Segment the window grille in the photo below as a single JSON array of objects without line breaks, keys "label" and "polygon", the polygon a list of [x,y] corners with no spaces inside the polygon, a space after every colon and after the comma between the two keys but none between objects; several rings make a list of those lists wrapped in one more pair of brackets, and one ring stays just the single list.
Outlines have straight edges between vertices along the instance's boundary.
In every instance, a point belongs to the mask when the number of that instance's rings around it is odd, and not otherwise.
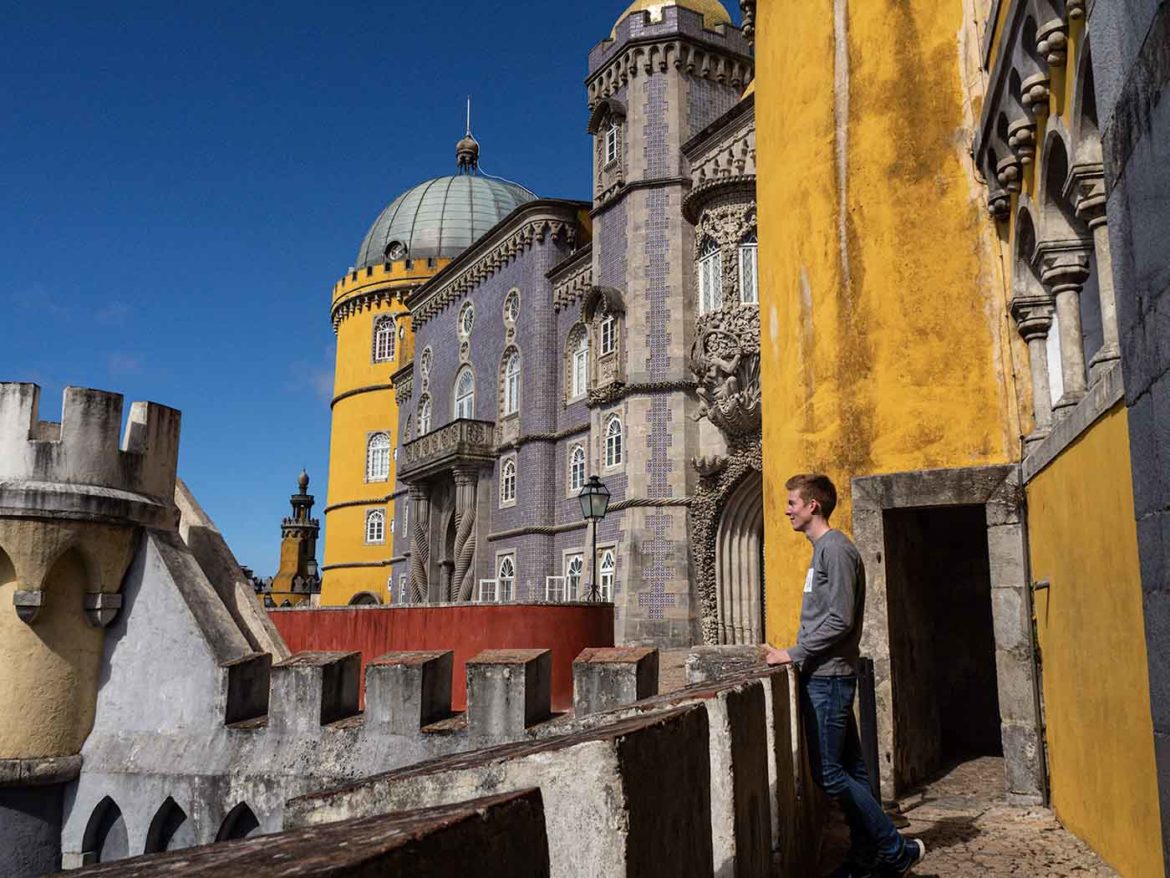
[{"label": "window grille", "polygon": [[758,246],[754,232],[738,247],[740,290],[740,302],[747,304],[758,304]]},{"label": "window grille", "polygon": [[367,442],[367,463],[366,478],[367,482],[384,481],[388,480],[390,465],[390,439],[386,433],[379,432],[370,435]]},{"label": "window grille", "polygon": [[373,338],[373,359],[375,363],[393,360],[395,355],[395,324],[392,316],[385,315],[379,317],[374,321]]}]

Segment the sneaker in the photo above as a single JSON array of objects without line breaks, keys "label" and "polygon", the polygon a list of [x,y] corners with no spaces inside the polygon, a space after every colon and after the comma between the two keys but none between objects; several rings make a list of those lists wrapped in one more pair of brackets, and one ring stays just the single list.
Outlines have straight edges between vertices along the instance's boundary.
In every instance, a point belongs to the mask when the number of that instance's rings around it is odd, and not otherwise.
[{"label": "sneaker", "polygon": [[914,866],[922,862],[926,854],[926,847],[924,843],[921,839],[914,838],[907,841],[907,846],[908,852],[912,855],[909,864],[898,874],[903,875],[907,875]]}]

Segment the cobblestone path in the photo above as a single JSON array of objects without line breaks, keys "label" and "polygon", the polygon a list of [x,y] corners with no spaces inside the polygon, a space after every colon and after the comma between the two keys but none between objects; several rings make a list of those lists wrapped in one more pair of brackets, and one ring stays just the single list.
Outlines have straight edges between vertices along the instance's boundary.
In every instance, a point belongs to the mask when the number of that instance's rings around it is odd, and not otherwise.
[{"label": "cobblestone path", "polygon": [[[961,876],[1040,878],[1116,876],[1088,847],[1061,826],[1050,810],[1042,807],[1020,807],[1007,804],[1004,797],[1003,762],[998,758],[982,758],[962,763],[943,776],[898,802],[908,824],[901,828],[902,833],[923,839],[929,851],[926,860],[911,873],[922,878]],[[830,827],[821,864],[826,875],[840,862],[847,844],[847,830],[839,819]]]}]

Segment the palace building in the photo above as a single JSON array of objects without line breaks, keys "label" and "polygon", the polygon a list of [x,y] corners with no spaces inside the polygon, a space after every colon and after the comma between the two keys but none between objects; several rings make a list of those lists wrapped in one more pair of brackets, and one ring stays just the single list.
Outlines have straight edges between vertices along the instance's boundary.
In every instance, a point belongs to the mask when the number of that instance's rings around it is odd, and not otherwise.
[{"label": "palace building", "polygon": [[[758,643],[763,637],[758,288],[756,262],[753,68],[750,43],[717,0],[663,4],[638,1],[623,13],[610,35],[591,51],[581,118],[595,146],[591,201],[550,200],[478,171],[479,145],[469,133],[457,146],[458,175],[425,182],[392,201],[361,244],[357,264],[335,288],[332,313],[338,341],[322,602],[582,601],[592,588],[614,605],[618,641],[684,646],[695,642]],[[583,520],[577,495],[594,474],[612,494],[607,516],[596,526]]]}]

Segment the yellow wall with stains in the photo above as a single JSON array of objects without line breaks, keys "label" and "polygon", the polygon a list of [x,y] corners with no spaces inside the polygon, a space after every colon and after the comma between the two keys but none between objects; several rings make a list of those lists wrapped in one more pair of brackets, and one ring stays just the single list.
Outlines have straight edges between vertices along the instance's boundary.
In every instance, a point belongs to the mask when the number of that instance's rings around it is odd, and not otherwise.
[{"label": "yellow wall with stains", "polygon": [[795,637],[808,544],[792,534],[783,513],[785,478],[796,471],[825,470],[837,481],[843,499],[833,522],[847,531],[850,518],[849,479],[875,473],[1004,463],[1020,456],[1016,369],[1018,338],[1009,325],[995,233],[967,153],[974,123],[957,35],[964,27],[962,4],[915,0],[900,4],[897,16],[884,4],[837,1],[813,16],[795,3],[773,1],[758,4],[757,128],[764,412],[767,633],[773,643],[790,643]]},{"label": "yellow wall with stains", "polygon": [[1124,876],[1163,876],[1160,814],[1156,775],[1126,410],[1121,402],[1026,486],[1032,579],[1050,581],[1050,588],[1036,592],[1035,609],[1042,660],[1052,803],[1060,819]]},{"label": "yellow wall with stains", "polygon": [[[415,260],[408,269],[406,260],[349,273],[333,287],[333,309],[341,308],[344,315],[338,324],[328,488],[325,512],[325,540],[321,605],[346,605],[360,592],[369,592],[388,604],[389,559],[395,554],[391,525],[395,507],[385,499],[394,490],[396,471],[393,455],[388,480],[372,482],[366,480],[366,442],[371,432],[387,432],[393,449],[399,447],[398,410],[390,376],[413,359],[413,337],[408,310],[397,297],[435,275],[449,260],[433,260]],[[376,317],[392,313],[405,334],[396,340],[394,359],[383,362],[373,362],[373,330]],[[365,514],[374,508],[385,512],[385,542],[365,543]],[[357,301],[367,303],[347,314],[346,304]],[[379,293],[390,293],[377,302],[369,301]]]}]

